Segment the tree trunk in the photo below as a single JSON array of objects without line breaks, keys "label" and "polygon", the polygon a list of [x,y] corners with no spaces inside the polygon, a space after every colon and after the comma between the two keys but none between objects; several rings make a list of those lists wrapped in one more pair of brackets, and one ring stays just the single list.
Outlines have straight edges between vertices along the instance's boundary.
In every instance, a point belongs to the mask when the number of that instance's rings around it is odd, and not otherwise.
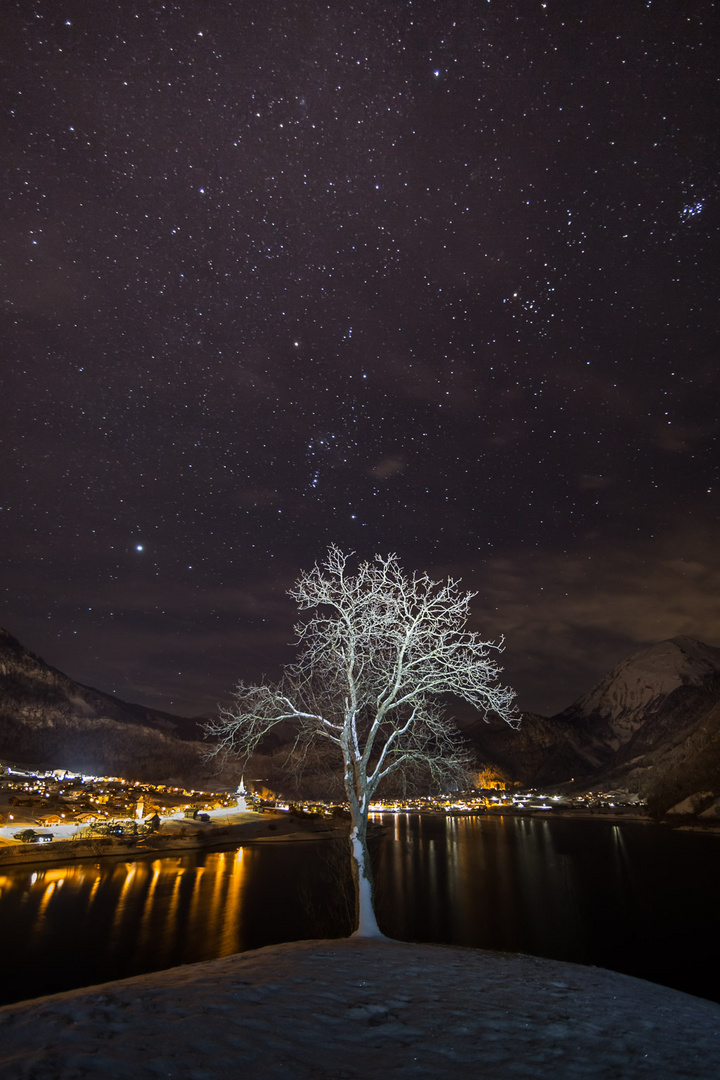
[{"label": "tree trunk", "polygon": [[366,938],[384,938],[379,928],[374,911],[372,873],[367,843],[367,816],[358,811],[352,815],[353,819],[350,836],[351,864],[355,893],[355,914],[356,928],[352,936]]}]

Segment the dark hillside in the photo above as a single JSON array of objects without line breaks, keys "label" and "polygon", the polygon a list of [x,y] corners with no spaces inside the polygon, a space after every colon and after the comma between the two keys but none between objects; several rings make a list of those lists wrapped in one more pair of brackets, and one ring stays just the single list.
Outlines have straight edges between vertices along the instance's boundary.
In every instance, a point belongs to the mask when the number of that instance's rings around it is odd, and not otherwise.
[{"label": "dark hillside", "polygon": [[160,781],[175,777],[196,778],[202,770],[201,754],[204,749],[200,722],[128,703],[74,681],[25,648],[8,631],[0,630],[0,754],[13,760],[90,772]]}]

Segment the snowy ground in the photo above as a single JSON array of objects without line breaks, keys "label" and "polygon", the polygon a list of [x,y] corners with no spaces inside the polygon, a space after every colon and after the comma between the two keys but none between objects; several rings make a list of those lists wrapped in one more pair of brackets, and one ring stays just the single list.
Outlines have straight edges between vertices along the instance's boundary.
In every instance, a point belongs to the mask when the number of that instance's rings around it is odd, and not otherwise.
[{"label": "snowy ground", "polygon": [[[14,820],[8,824],[0,826],[0,842],[15,843],[14,835],[26,828],[31,827],[40,832],[51,833],[56,840],[72,839],[85,830],[87,826],[71,822],[49,826],[39,826],[31,812],[24,813],[24,807],[16,810]],[[230,807],[203,811],[216,826],[235,824],[257,819],[259,815],[253,811]],[[182,811],[160,817],[163,825],[168,824],[171,828],[178,825],[202,827],[202,823],[185,818]]]},{"label": "snowy ground", "polygon": [[7,1080],[79,1080],[96,1076],[109,1080],[173,1077],[183,1080],[225,1080],[240,1076],[279,1080],[372,1080],[376,1078],[482,1078],[486,1080],[600,1080],[671,1079],[716,1080],[720,1075],[720,1006],[642,981],[603,970],[511,954],[396,942],[342,940],[286,944],[0,1008],[0,1075]]}]

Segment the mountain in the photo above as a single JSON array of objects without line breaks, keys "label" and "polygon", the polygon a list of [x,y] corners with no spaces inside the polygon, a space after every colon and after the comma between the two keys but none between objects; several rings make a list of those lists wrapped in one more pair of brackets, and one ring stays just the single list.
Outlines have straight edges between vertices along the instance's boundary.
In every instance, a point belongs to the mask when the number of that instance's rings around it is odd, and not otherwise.
[{"label": "mountain", "polygon": [[[598,685],[552,718],[526,713],[517,732],[498,720],[485,723],[478,712],[458,709],[455,717],[480,764],[523,787],[556,786],[572,783],[584,789],[621,787],[642,795],[658,814],[699,791],[720,794],[720,649],[681,635],[639,651],[621,662]],[[0,629],[0,757],[91,773],[154,781],[216,779],[213,767],[202,764],[203,743],[200,722],[125,702],[75,682],[27,650],[7,632]],[[277,730],[255,765],[258,772],[281,791],[295,783],[287,772],[287,755],[294,733]],[[317,794],[330,793],[329,782],[335,772],[320,758],[307,760],[303,786],[315,784]]]},{"label": "mountain", "polygon": [[141,780],[196,779],[207,770],[202,765],[201,754],[208,747],[202,741],[200,722],[125,702],[74,681],[25,648],[7,631],[0,629],[0,756],[18,762],[25,762],[40,766],[63,767],[76,772],[86,771],[98,775],[118,775]]},{"label": "mountain", "polygon": [[[646,736],[655,725],[648,726],[648,717],[661,711],[679,691],[684,698],[694,698],[699,690],[720,673],[720,649],[706,645],[688,636],[680,636],[665,641],[634,654],[619,664],[594,688],[559,715],[590,730],[603,728],[608,744],[616,751],[632,742],[644,728]],[[650,742],[658,736],[656,729]]]},{"label": "mountain", "polygon": [[[527,787],[573,785],[580,790],[624,788],[645,798],[659,815],[684,798],[699,791],[714,791],[720,798],[720,650],[684,635],[641,650],[621,662],[597,685],[562,712],[550,717],[526,713],[518,731],[499,720],[485,722],[479,712],[455,703],[453,715],[484,773]],[[280,748],[274,758],[263,763],[264,772],[284,791],[287,785],[286,749]],[[326,791],[329,773],[313,765],[305,770],[304,784],[314,772],[321,788]]]},{"label": "mountain", "polygon": [[559,714],[549,718],[526,715],[518,733],[498,724],[463,726],[479,755],[525,786],[560,784],[574,779],[584,786],[625,786],[654,802],[660,811],[700,789],[720,790],[720,650],[686,636],[678,636],[633,654],[619,664],[591,690]]}]

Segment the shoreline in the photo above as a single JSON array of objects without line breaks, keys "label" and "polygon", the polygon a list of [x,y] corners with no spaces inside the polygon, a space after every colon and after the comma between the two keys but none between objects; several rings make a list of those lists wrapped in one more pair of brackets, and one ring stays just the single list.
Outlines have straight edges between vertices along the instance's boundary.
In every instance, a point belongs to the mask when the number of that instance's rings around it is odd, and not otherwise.
[{"label": "shoreline", "polygon": [[121,838],[99,837],[92,839],[60,839],[46,845],[22,844],[3,845],[0,849],[0,868],[26,864],[88,860],[118,856],[140,857],[182,851],[203,850],[241,843],[313,842],[335,838],[343,832],[344,824],[332,827],[324,821],[296,818],[284,812],[242,815],[246,820],[217,825],[195,826],[191,834],[177,830],[159,831],[139,840],[128,841]]},{"label": "shoreline", "polygon": [[634,824],[666,828],[672,831],[691,831],[704,834],[720,835],[720,822],[703,823],[689,815],[675,819],[666,817],[656,821],[647,815],[634,812],[595,812],[591,810],[565,810],[561,809],[543,810],[539,809],[517,810],[509,807],[502,809],[453,811],[446,814],[436,811],[426,811],[417,809],[372,811],[370,816],[409,814],[432,815],[438,817],[476,817],[492,819],[503,817],[514,818],[551,820],[556,819],[589,821],[605,823]]},{"label": "shoreline", "polygon": [[[347,828],[346,821],[330,824],[325,819],[299,818],[286,812],[262,813],[249,812],[241,815],[228,815],[230,820],[219,824],[197,825],[189,823],[163,831],[162,824],[159,831],[143,838],[128,840],[110,837],[99,837],[92,839],[58,839],[46,845],[16,843],[0,845],[0,869],[25,864],[91,860],[108,857],[158,855],[196,850],[204,850],[236,844],[315,842],[339,837]],[[500,817],[575,820],[663,827],[670,830],[720,836],[720,825],[685,820],[656,822],[644,815],[632,814],[550,811],[502,812],[493,810],[440,816],[454,817],[467,816],[495,819]],[[377,811],[370,817],[393,813],[389,811]],[[421,814],[430,812],[410,810],[401,813]],[[177,822],[171,820],[170,825],[177,826]],[[244,820],[231,820],[240,816]]]}]

